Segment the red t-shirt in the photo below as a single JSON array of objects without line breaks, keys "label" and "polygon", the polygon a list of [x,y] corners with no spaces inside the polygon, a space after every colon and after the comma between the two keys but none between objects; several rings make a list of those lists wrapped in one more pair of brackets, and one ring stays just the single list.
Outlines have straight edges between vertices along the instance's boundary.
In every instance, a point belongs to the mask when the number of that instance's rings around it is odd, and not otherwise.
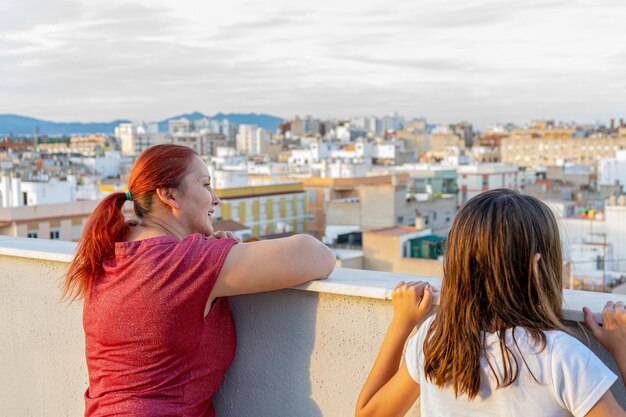
[{"label": "red t-shirt", "polygon": [[89,376],[89,387],[85,394],[85,416],[211,416],[215,415],[212,400],[235,353],[236,343],[235,331],[227,299],[218,297],[205,320],[204,313],[206,303],[229,250],[236,242],[231,239],[209,239],[199,234],[193,234],[180,241],[168,236],[115,244],[115,258],[104,263],[104,273],[97,277],[85,298],[83,314],[83,322],[86,340],[86,357]]}]

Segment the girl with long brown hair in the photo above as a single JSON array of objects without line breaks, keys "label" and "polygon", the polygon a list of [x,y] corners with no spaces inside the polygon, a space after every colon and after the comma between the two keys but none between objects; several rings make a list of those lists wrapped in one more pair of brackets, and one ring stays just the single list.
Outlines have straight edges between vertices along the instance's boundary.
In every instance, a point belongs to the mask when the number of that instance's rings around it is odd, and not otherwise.
[{"label": "girl with long brown hair", "polygon": [[[356,416],[403,416],[420,396],[421,415],[425,417],[446,416],[587,416],[592,417],[626,415],[609,390],[617,377],[585,346],[573,337],[562,321],[562,256],[557,223],[550,209],[536,198],[509,190],[495,190],[480,194],[469,201],[460,209],[453,223],[446,248],[440,302],[437,314],[427,318],[431,309],[433,290],[427,282],[399,283],[392,294],[394,315],[377,359],[357,401]],[[604,327],[599,326],[588,309],[584,309],[585,320],[595,337],[616,359],[622,378],[626,381],[626,314],[623,303],[608,303],[603,311]],[[415,326],[419,329],[408,343],[404,364],[400,364],[403,347]]]},{"label": "girl with long brown hair", "polygon": [[[235,353],[236,339],[227,296],[287,288],[314,279],[327,277],[334,267],[335,255],[320,242],[307,235],[249,243],[239,243],[230,232],[213,231],[213,215],[220,200],[213,190],[207,166],[191,148],[174,145],[158,145],[145,150],[136,160],[129,177],[127,193],[112,193],[99,204],[87,223],[65,281],[64,295],[71,299],[84,298],[83,318],[89,386],[85,394],[85,416],[183,416],[210,417],[215,415],[212,400]],[[138,221],[126,221],[121,209],[126,201],[132,202]]]}]

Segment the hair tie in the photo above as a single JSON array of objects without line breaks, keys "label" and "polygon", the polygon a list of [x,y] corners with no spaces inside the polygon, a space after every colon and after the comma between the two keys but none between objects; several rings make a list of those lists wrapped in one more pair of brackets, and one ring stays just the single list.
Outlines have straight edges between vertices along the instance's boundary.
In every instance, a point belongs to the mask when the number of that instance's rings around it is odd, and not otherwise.
[{"label": "hair tie", "polygon": [[131,194],[129,190],[128,189],[125,193],[126,197],[126,200],[132,200],[132,198]]}]

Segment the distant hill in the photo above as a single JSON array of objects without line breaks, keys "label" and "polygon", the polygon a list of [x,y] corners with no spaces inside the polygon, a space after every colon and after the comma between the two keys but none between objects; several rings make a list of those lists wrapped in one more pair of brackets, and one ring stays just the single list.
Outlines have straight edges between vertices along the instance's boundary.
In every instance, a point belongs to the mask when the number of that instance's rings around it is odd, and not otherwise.
[{"label": "distant hill", "polygon": [[[106,123],[60,123],[32,118],[18,115],[6,114],[0,116],[0,134],[28,135],[32,135],[36,127],[40,135],[56,135],[89,134],[101,133],[106,134],[113,134],[115,127],[121,123],[128,123],[128,120],[117,120]],[[214,116],[208,116],[198,112],[195,112],[187,114],[183,114],[163,120],[158,123],[159,131],[167,131],[167,122],[170,120],[184,117],[193,120],[208,118],[216,119],[220,121],[226,119],[237,125],[242,124],[255,124],[272,132],[276,131],[278,125],[283,122],[283,119],[269,115],[252,113],[248,114],[237,114],[239,113],[227,114],[219,113]]]},{"label": "distant hill", "polygon": [[121,123],[129,122],[126,120],[117,120],[107,123],[82,123],[76,122],[64,123],[60,123],[16,115],[8,114],[0,115],[0,134],[31,135],[34,133],[34,129],[37,128],[40,135],[46,134],[52,135],[89,134],[103,133],[106,134],[113,134],[115,127]]},{"label": "distant hill", "polygon": [[231,113],[230,114],[218,113],[213,116],[205,115],[199,112],[192,112],[194,113],[183,114],[166,119],[158,122],[159,127],[159,131],[165,132],[168,129],[167,124],[169,120],[182,118],[186,118],[192,120],[198,120],[204,118],[216,119],[220,121],[227,119],[231,122],[237,125],[244,124],[253,124],[262,127],[271,132],[275,132],[279,124],[285,120],[283,119],[265,114],[247,113],[249,114]]}]

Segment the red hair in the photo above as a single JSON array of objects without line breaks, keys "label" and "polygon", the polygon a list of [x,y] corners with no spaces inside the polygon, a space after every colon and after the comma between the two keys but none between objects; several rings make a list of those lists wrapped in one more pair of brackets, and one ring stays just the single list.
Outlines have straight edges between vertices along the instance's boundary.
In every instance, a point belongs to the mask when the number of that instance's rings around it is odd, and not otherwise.
[{"label": "red hair", "polygon": [[[70,266],[62,289],[63,297],[73,300],[83,298],[97,275],[103,270],[103,262],[114,257],[115,242],[124,241],[130,230],[129,225],[121,211],[126,199],[126,194],[118,191],[108,196],[100,202],[89,218],[81,237],[73,260]],[[153,197],[158,188],[180,188],[184,186],[183,180],[189,169],[193,158],[198,155],[194,150],[185,146],[164,144],[151,147],[142,152],[135,162],[128,179],[128,189],[131,194],[135,213],[140,219],[151,212]]]}]

